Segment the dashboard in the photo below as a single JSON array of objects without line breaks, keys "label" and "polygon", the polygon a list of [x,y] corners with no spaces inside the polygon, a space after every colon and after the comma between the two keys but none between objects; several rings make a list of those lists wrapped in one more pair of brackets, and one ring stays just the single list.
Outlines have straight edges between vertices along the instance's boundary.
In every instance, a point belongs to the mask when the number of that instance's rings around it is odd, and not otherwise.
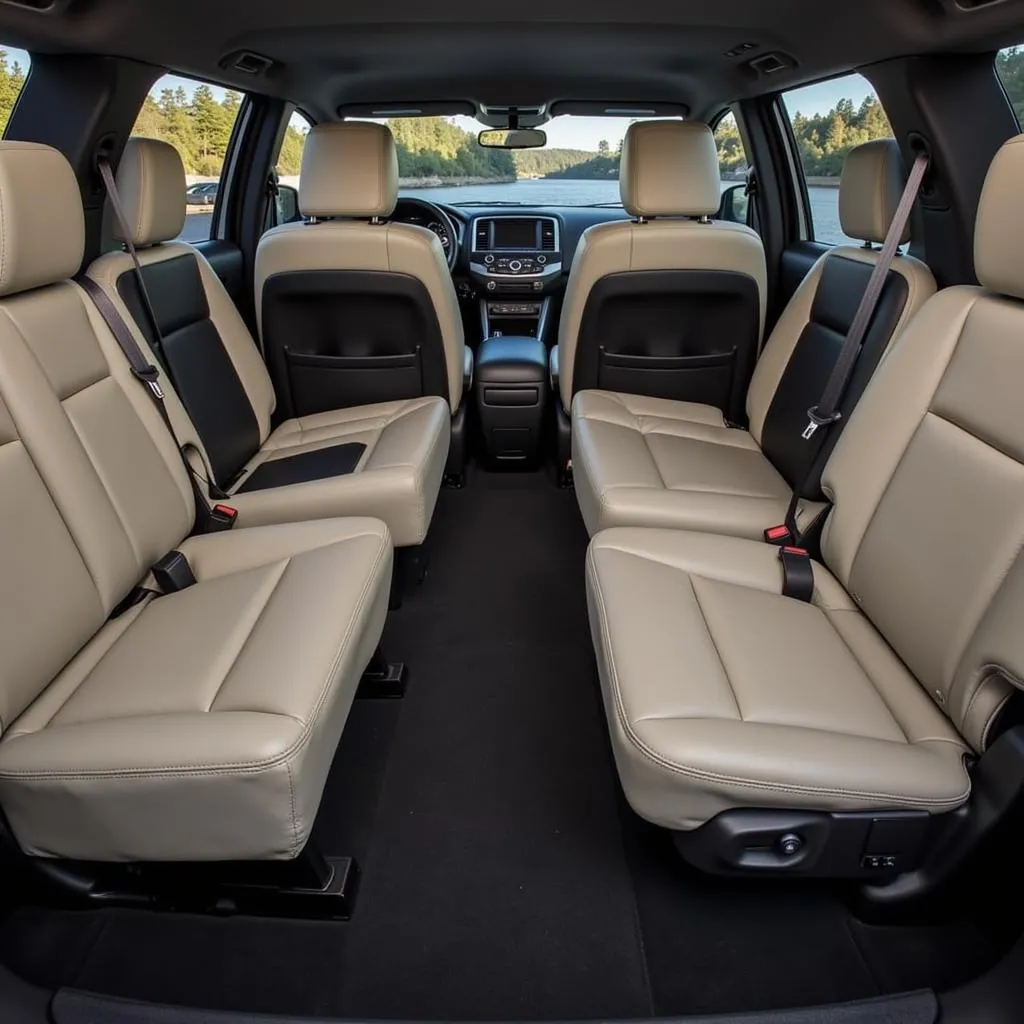
[{"label": "dashboard", "polygon": [[424,227],[439,236],[467,324],[467,342],[474,344],[472,325],[475,319],[480,325],[480,339],[499,334],[525,334],[549,342],[548,325],[556,324],[566,283],[581,236],[592,225],[628,219],[629,215],[620,207],[586,207],[454,206],[432,202],[419,197],[401,196],[390,220]]}]

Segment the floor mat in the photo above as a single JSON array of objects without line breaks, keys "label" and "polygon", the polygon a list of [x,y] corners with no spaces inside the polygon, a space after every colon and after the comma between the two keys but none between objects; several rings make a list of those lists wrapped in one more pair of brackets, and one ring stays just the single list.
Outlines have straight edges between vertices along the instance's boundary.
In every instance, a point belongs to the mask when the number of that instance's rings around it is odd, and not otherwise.
[{"label": "floor mat", "polygon": [[404,701],[357,701],[335,760],[314,834],[324,851],[356,855],[364,871],[355,916],[348,924],[159,915],[124,911],[77,913],[25,908],[0,926],[0,957],[30,980],[53,987],[63,984],[134,998],[244,1011],[398,1019],[506,1020],[605,1019],[776,1008],[858,998],[937,982],[964,944],[978,942],[973,930],[870,929],[857,924],[829,889],[741,883],[707,878],[682,867],[665,834],[638,821],[621,798],[608,745],[586,618],[583,567],[586,540],[574,497],[540,474],[474,475],[463,491],[443,490],[432,531],[430,576],[390,619],[384,640],[389,657],[408,663],[411,681]]}]

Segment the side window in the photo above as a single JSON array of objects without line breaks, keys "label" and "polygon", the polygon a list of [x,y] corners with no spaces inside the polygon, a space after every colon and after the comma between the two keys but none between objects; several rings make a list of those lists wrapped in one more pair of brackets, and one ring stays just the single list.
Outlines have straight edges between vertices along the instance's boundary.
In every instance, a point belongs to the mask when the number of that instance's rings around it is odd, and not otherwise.
[{"label": "side window", "polygon": [[298,200],[298,190],[302,159],[307,135],[311,127],[309,120],[296,110],[292,114],[284,134],[275,168],[278,180],[278,192],[276,202],[276,224],[286,223],[299,219]]},{"label": "side window", "polygon": [[840,225],[838,206],[838,188],[845,158],[851,149],[867,141],[892,136],[892,130],[887,117],[870,83],[860,75],[852,75],[788,92],[782,98],[791,121],[810,201],[810,239],[830,245],[859,243],[843,234]]},{"label": "side window", "polygon": [[0,132],[5,134],[12,112],[25,83],[30,65],[30,57],[27,52],[8,48],[0,48]]},{"label": "side window", "polygon": [[1017,46],[1001,50],[997,56],[996,65],[997,71],[1016,115],[1019,125],[1024,123],[1024,46]]},{"label": "side window", "polygon": [[157,81],[144,103],[132,132],[133,135],[160,139],[173,145],[181,156],[185,167],[187,216],[180,239],[189,242],[206,241],[212,236],[214,206],[218,195],[225,156],[243,97],[238,93],[176,76],[166,75]]},{"label": "side window", "polygon": [[749,165],[739,128],[734,115],[731,111],[722,117],[715,129],[715,137],[718,154],[723,202],[720,214],[722,219],[745,224],[749,223],[749,202],[746,193],[747,174]]}]

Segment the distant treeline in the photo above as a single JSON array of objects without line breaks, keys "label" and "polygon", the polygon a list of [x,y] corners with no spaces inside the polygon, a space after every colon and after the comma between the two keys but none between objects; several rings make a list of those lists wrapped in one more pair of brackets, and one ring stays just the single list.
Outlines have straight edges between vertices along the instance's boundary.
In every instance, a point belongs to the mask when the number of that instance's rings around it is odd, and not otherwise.
[{"label": "distant treeline", "polygon": [[[549,149],[512,151],[480,148],[474,133],[463,130],[444,117],[400,118],[388,122],[397,142],[400,176],[407,178],[474,178],[506,180],[518,177],[539,177],[614,180],[618,175],[621,147],[613,148],[603,140],[597,150]],[[132,133],[163,139],[173,144],[181,154],[189,174],[219,176],[241,100],[240,94],[229,90],[219,103],[208,86],[198,85],[190,98],[184,87],[162,90],[158,97],[147,96]],[[831,177],[840,175],[846,154],[856,145],[893,134],[880,102],[869,96],[857,108],[851,99],[840,100],[830,112],[810,117],[795,111],[792,124],[807,175]],[[1024,121],[1024,46],[999,53],[996,65],[1019,120]],[[747,164],[735,119],[730,116],[719,124],[716,135],[722,172],[742,173]],[[7,53],[0,49],[0,130],[5,129],[27,73],[18,63],[10,64]],[[277,171],[286,176],[299,174],[305,135],[289,125],[283,143]]]}]

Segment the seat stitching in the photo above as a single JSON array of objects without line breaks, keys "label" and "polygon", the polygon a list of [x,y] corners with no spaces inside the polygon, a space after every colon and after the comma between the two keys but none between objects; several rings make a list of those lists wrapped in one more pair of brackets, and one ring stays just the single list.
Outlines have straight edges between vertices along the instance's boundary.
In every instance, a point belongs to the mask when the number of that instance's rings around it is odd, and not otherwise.
[{"label": "seat stitching", "polygon": [[222,765],[175,765],[158,768],[81,771],[74,769],[62,771],[38,772],[31,770],[0,770],[0,778],[71,779],[114,778],[140,779],[182,776],[189,777],[213,777],[240,771],[253,773],[267,771],[289,762],[297,751],[304,746],[312,730],[312,723],[317,717],[326,698],[329,682],[346,651],[346,647],[354,629],[355,623],[380,564],[391,548],[383,542],[358,599],[353,606],[353,613],[339,647],[339,651],[325,679],[316,703],[300,734],[289,748],[273,758],[268,760],[235,762]]},{"label": "seat stitching", "polygon": [[296,809],[294,780],[290,762],[285,762],[285,767],[287,775],[290,801],[290,815],[292,830],[292,838],[291,849],[293,853],[297,853],[300,849],[299,838],[299,830]]},{"label": "seat stitching", "polygon": [[734,700],[740,721],[745,722],[745,716],[726,664],[708,621],[697,591],[696,580],[702,578],[695,574],[687,573],[687,577],[696,607],[703,623],[708,637],[713,647]]},{"label": "seat stitching", "polygon": [[897,801],[923,807],[950,808],[959,806],[971,794],[970,778],[963,793],[952,799],[909,797],[899,794],[885,794],[830,787],[819,787],[777,783],[766,783],[742,777],[710,772],[677,763],[658,754],[639,738],[625,712],[618,676],[614,661],[614,653],[611,646],[606,607],[591,549],[588,553],[588,562],[598,603],[602,638],[605,644],[606,657],[612,674],[612,694],[619,723],[628,739],[642,756],[658,767],[686,777],[716,784],[726,784],[754,790],[816,796],[831,796],[891,802]]},{"label": "seat stitching", "polygon": [[205,713],[215,713],[214,705],[228,679],[259,626],[291,562],[291,557],[286,557],[280,564],[280,570],[273,585],[269,590],[262,606],[247,634],[236,651],[231,663],[226,669],[219,684],[208,705]]}]

